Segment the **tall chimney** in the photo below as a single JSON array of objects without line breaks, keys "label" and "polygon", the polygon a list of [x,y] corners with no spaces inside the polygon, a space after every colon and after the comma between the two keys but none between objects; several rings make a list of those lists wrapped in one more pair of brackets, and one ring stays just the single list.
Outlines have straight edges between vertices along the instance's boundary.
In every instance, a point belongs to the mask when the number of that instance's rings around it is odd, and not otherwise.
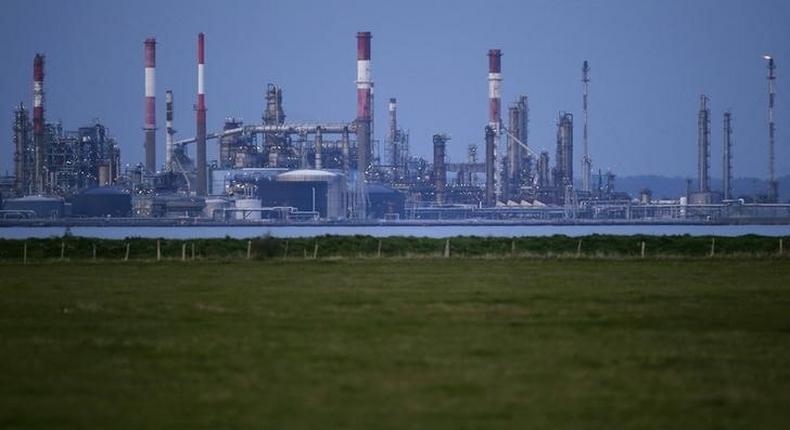
[{"label": "tall chimney", "polygon": [[173,127],[173,94],[172,90],[166,90],[166,142],[165,167],[167,171],[173,171],[173,160],[175,148],[174,147],[174,137],[175,131]]},{"label": "tall chimney", "polygon": [[196,141],[196,192],[198,196],[205,196],[207,191],[207,180],[206,176],[207,172],[206,153],[206,112],[204,88],[204,34],[199,32],[198,37],[197,55],[198,57],[198,85],[196,121],[197,122]]},{"label": "tall chimney", "polygon": [[490,49],[488,53],[489,67],[488,79],[489,97],[489,121],[488,125],[493,133],[493,137],[488,135],[488,130],[486,130],[486,168],[487,176],[492,176],[486,179],[486,194],[489,205],[494,205],[496,202],[501,200],[501,187],[502,167],[498,159],[497,149],[499,145],[501,122],[501,99],[500,88],[502,79],[501,72],[501,51],[498,49]]},{"label": "tall chimney", "polygon": [[45,139],[44,130],[45,126],[44,113],[44,103],[45,99],[44,92],[44,56],[41,54],[36,54],[34,58],[33,79],[33,114],[32,119],[35,154],[34,180],[35,192],[40,193],[45,192],[46,184],[46,175],[44,171],[45,157]]},{"label": "tall chimney", "polygon": [[155,50],[156,42],[155,38],[149,38],[144,41],[145,53],[144,57],[145,63],[145,120],[144,125],[145,141],[144,145],[145,153],[145,168],[150,173],[156,172],[156,139],[155,132],[156,128],[155,109]]},{"label": "tall chimney", "polygon": [[357,32],[357,39],[357,132],[358,154],[358,166],[359,178],[364,182],[366,178],[367,171],[370,166],[371,150],[372,94],[372,86],[370,65],[371,55],[371,32]]}]

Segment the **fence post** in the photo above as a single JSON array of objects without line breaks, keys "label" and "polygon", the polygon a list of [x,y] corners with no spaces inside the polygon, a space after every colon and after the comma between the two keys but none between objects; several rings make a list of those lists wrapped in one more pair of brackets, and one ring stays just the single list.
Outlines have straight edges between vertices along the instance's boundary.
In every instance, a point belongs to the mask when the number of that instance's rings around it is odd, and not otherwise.
[{"label": "fence post", "polygon": [[182,261],[186,261],[186,243],[182,243]]},{"label": "fence post", "polygon": [[92,260],[94,261],[96,260],[97,252],[96,244],[94,242],[92,245]]},{"label": "fence post", "polygon": [[511,242],[511,256],[515,256],[516,250],[516,248],[515,239],[512,239]]},{"label": "fence post", "polygon": [[248,240],[247,246],[247,250],[246,259],[249,260],[251,259],[251,251],[252,241],[250,240]]},{"label": "fence post", "polygon": [[27,263],[27,242],[24,242],[23,249],[23,264],[26,265]]},{"label": "fence post", "polygon": [[582,243],[583,239],[579,239],[577,246],[577,251],[576,256],[578,259],[581,255]]},{"label": "fence post", "polygon": [[444,252],[444,258],[449,258],[450,256],[450,241],[448,238],[446,241]]},{"label": "fence post", "polygon": [[380,238],[378,242],[377,258],[381,258],[382,245],[382,241]]},{"label": "fence post", "polygon": [[713,257],[715,254],[715,237],[712,237],[712,240],[710,248],[710,255],[708,256]]},{"label": "fence post", "polygon": [[64,261],[65,251],[65,242],[63,239],[61,242],[61,243],[60,261]]},{"label": "fence post", "polygon": [[641,258],[644,259],[645,257],[645,252],[646,246],[645,241],[642,241],[641,244]]},{"label": "fence post", "polygon": [[782,256],[783,254],[783,238],[780,238],[779,241],[779,256]]},{"label": "fence post", "polygon": [[191,243],[191,258],[194,262],[195,258],[195,244],[193,243]]},{"label": "fence post", "polygon": [[317,239],[314,246],[313,257],[313,259],[316,260],[318,256],[318,249],[319,247]]},{"label": "fence post", "polygon": [[161,261],[161,250],[160,241],[161,240],[157,239],[157,243],[156,254],[157,261]]},{"label": "fence post", "polygon": [[128,261],[130,252],[130,244],[128,241],[126,244],[126,248],[125,252],[124,261]]},{"label": "fence post", "polygon": [[283,259],[286,259],[288,255],[289,242],[286,239],[285,243],[285,247],[283,255]]}]

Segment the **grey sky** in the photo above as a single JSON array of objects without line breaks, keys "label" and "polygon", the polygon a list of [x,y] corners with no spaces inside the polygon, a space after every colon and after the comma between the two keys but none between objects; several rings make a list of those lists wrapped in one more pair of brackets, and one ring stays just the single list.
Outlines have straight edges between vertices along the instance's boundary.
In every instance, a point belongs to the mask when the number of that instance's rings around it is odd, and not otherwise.
[{"label": "grey sky", "polygon": [[[505,106],[522,92],[530,97],[530,145],[554,151],[556,112],[563,110],[577,114],[575,166],[578,170],[581,138],[581,62],[586,59],[591,63],[590,122],[591,151],[595,168],[610,168],[620,175],[647,173],[686,176],[696,173],[696,111],[701,91],[711,96],[713,140],[712,175],[721,175],[721,115],[728,108],[734,114],[735,176],[767,176],[766,87],[764,53],[771,53],[777,58],[777,175],[790,173],[790,1],[758,1],[467,1],[167,1],[38,1],[6,0],[0,14],[1,54],[0,106],[4,139],[0,145],[0,171],[12,170],[11,124],[13,107],[21,101],[30,106],[32,58],[37,51],[46,54],[47,120],[61,119],[70,130],[99,117],[121,141],[123,163],[138,163],[143,157],[143,39],[157,36],[158,162],[162,161],[164,142],[164,90],[174,89],[176,104],[176,126],[180,138],[195,135],[195,34],[206,32],[206,83],[209,131],[219,129],[225,116],[238,116],[249,122],[260,121],[265,86],[270,81],[283,87],[288,120],[352,120],[355,113],[355,32],[364,30],[373,32],[372,68],[376,89],[376,137],[384,138],[387,98],[398,97],[400,124],[411,131],[412,151],[428,156],[433,132],[450,133],[449,157],[460,160],[468,144],[481,142],[487,115],[486,51],[491,47],[503,50],[503,92]],[[216,145],[209,144],[209,160],[216,157]]]}]

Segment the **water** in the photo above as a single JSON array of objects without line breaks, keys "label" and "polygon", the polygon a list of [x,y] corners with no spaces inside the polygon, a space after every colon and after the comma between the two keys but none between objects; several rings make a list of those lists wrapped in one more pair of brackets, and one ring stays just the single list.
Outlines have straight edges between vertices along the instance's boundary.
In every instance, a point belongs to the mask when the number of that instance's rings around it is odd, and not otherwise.
[{"label": "water", "polygon": [[[77,236],[110,239],[122,239],[128,237],[179,239],[210,238],[221,238],[227,236],[234,238],[249,238],[267,235],[284,238],[301,237],[311,237],[325,235],[368,235],[377,237],[396,236],[408,236],[438,238],[461,236],[481,236],[498,237],[563,235],[572,236],[582,236],[594,234],[627,235],[645,234],[650,235],[685,235],[700,236],[704,235],[733,236],[752,234],[764,236],[790,236],[790,225],[616,225],[562,226],[542,225],[520,226],[498,226],[494,225],[482,226],[413,226],[398,226],[195,226],[143,227],[71,227],[71,234]],[[64,235],[66,227],[0,227],[0,238],[12,239],[41,238]]]}]

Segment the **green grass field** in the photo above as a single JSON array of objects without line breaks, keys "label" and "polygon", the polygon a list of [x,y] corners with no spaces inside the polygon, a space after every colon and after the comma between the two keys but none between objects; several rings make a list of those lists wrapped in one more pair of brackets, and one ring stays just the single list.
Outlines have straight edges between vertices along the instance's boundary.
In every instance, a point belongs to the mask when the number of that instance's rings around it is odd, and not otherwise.
[{"label": "green grass field", "polygon": [[790,410],[790,259],[611,260],[505,259],[386,259],[285,262],[54,263],[0,266],[0,428],[199,428],[342,429],[585,428],[787,428]]}]

